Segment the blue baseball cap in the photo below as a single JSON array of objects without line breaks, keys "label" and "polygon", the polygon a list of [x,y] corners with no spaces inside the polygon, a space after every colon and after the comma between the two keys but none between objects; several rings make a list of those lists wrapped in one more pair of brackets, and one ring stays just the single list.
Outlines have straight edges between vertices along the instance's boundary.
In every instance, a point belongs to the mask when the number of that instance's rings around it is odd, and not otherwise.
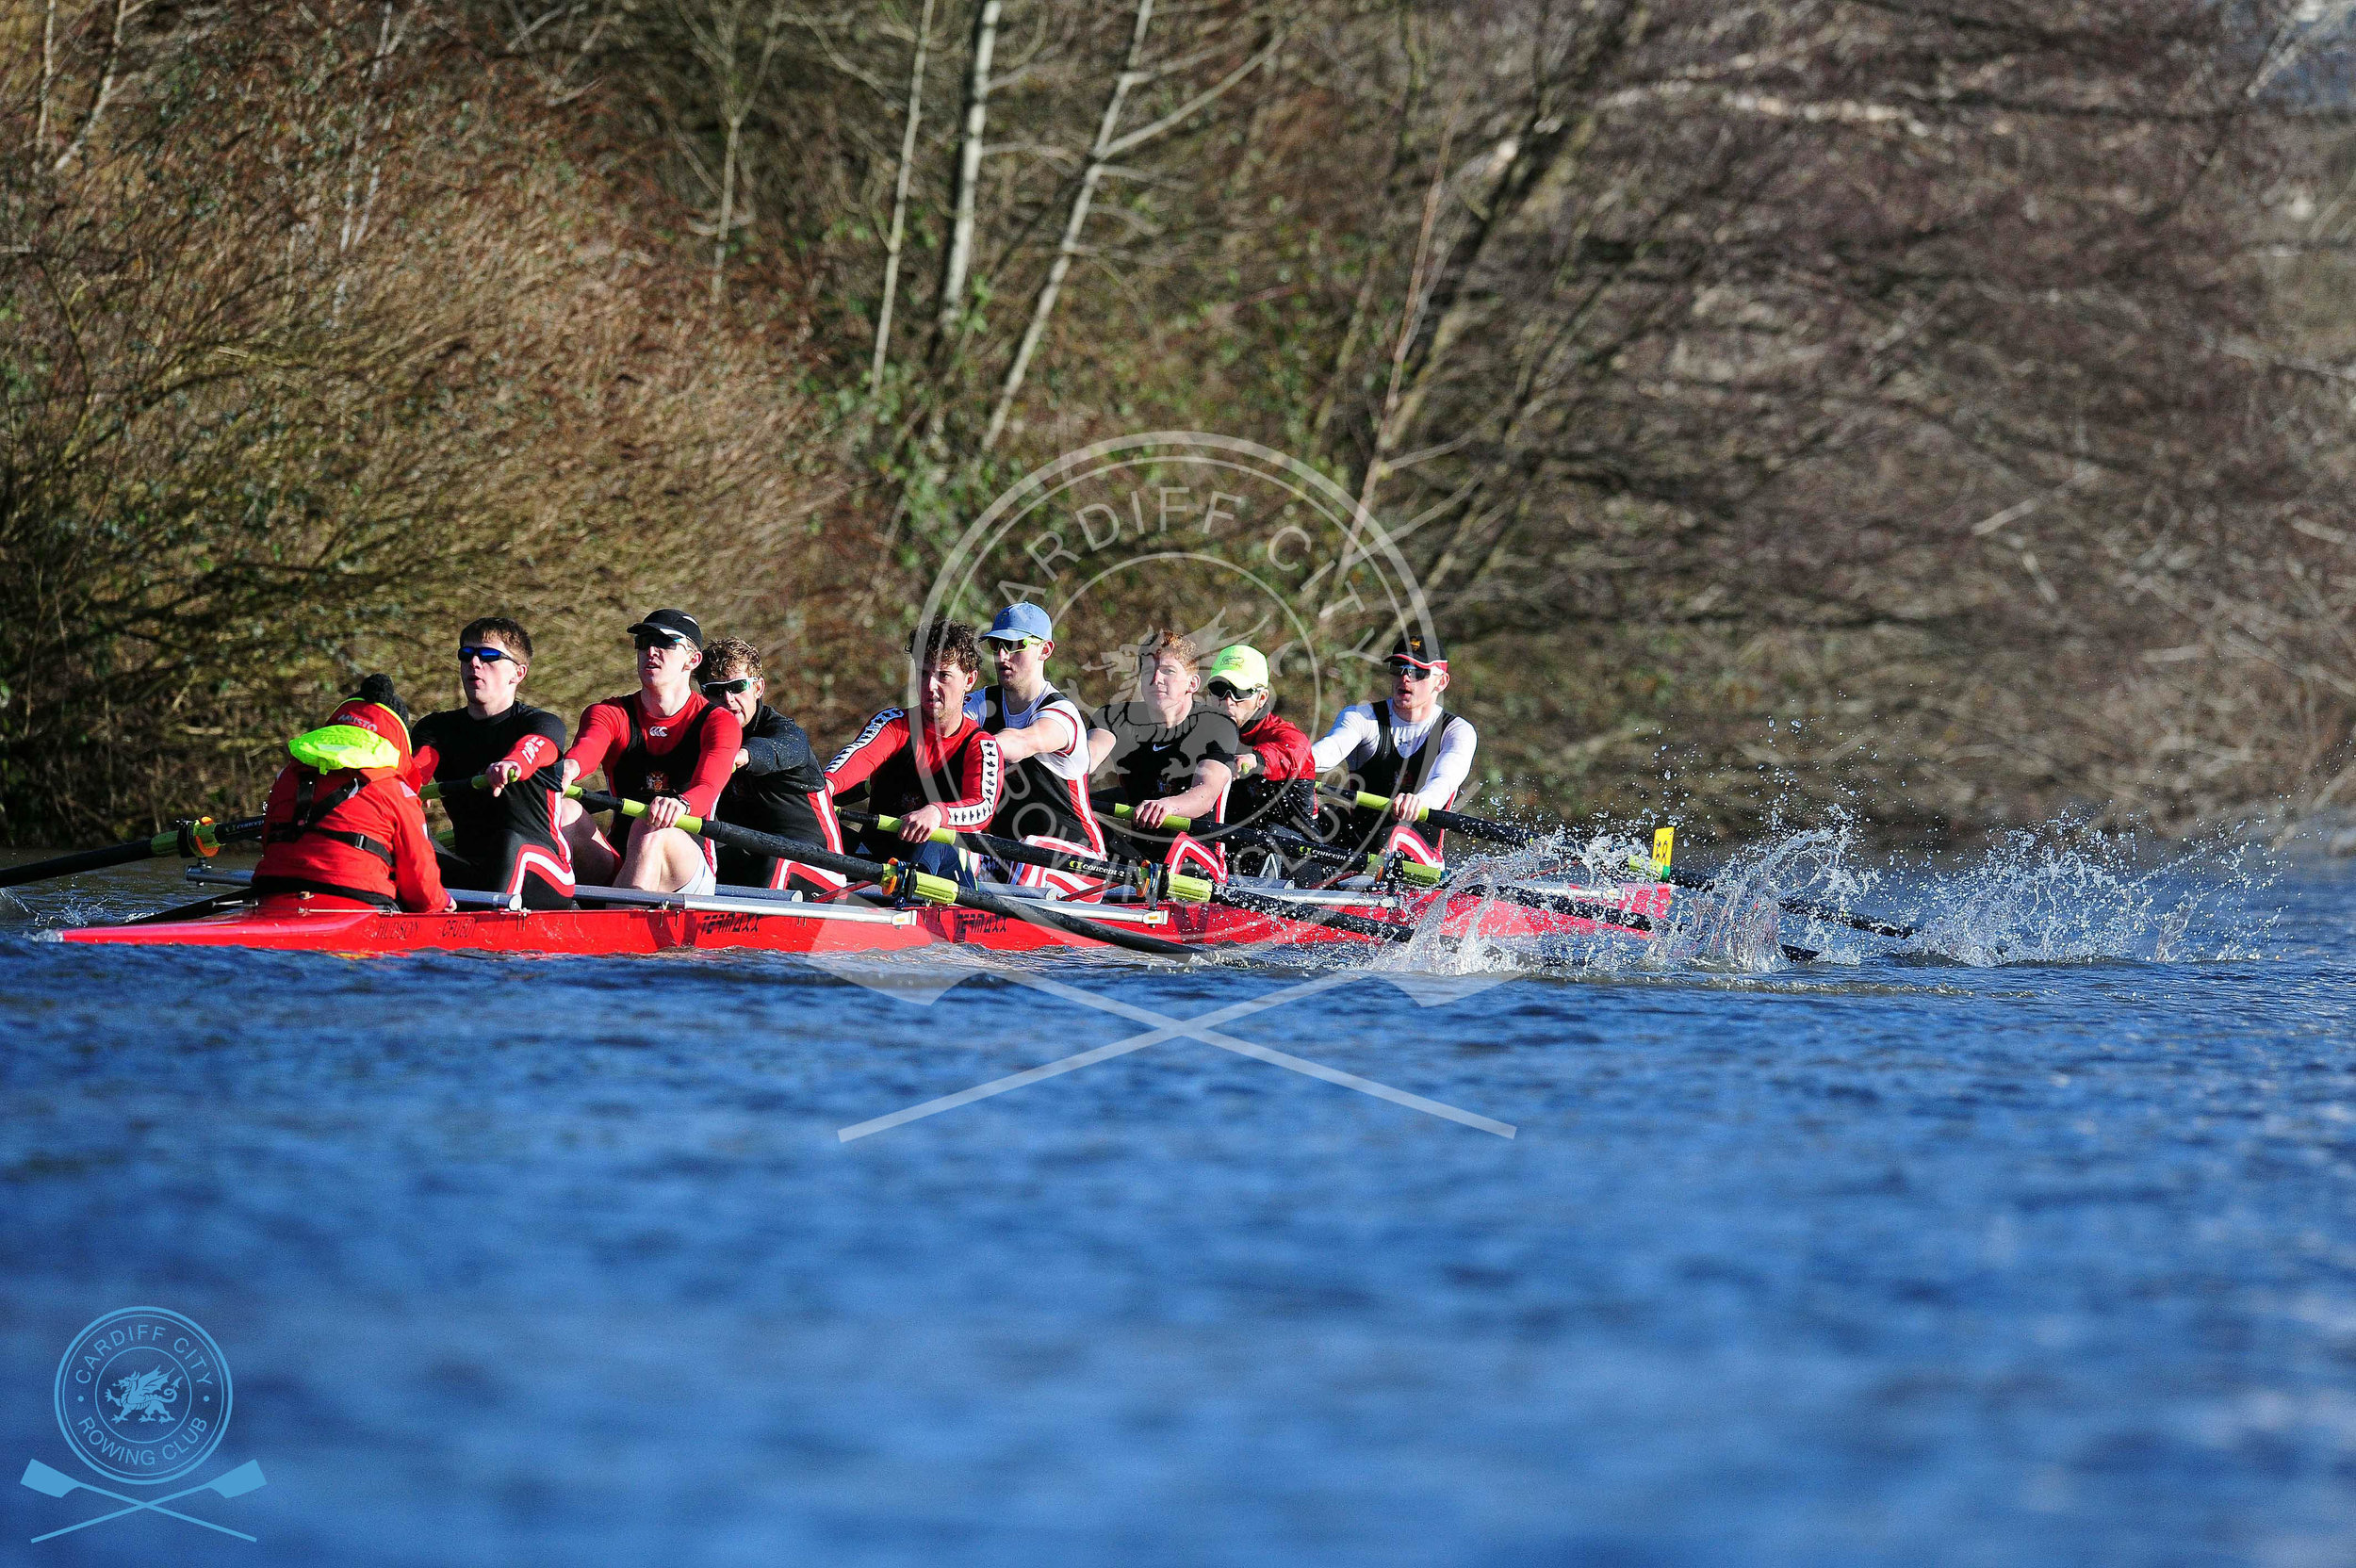
[{"label": "blue baseball cap", "polygon": [[1052,622],[1046,612],[1035,605],[1024,602],[1012,605],[1000,612],[984,636],[988,639],[1017,641],[1029,637],[1050,640],[1053,636]]}]

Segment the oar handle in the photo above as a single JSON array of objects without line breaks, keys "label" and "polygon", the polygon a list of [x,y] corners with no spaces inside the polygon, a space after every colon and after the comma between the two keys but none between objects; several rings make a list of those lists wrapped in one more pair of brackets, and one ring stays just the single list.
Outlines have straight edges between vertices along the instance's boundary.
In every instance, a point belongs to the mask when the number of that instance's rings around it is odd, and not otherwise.
[{"label": "oar handle", "polygon": [[[1194,819],[1182,815],[1171,814],[1164,816],[1159,825],[1182,833],[1194,827]],[[1116,804],[1112,809],[1116,818],[1134,819],[1136,815],[1136,808],[1127,804]]]},{"label": "oar handle", "polygon": [[[1423,805],[1409,821],[1512,845],[1527,844],[1546,837],[1548,830],[1520,826]],[[1355,808],[1380,812],[1392,808],[1394,798],[1360,792],[1342,792],[1320,788],[1319,792],[1324,797]]]}]

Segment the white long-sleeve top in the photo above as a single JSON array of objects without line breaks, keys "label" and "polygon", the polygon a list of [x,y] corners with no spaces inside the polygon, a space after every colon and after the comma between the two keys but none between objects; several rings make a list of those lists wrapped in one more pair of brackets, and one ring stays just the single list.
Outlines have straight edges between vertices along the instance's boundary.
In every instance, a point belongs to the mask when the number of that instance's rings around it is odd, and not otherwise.
[{"label": "white long-sleeve top", "polygon": [[[1418,792],[1428,803],[1445,806],[1460,791],[1468,776],[1478,740],[1474,727],[1460,718],[1452,725],[1445,709],[1436,709],[1429,718],[1418,723],[1391,722],[1392,743],[1402,758],[1413,758],[1435,727],[1446,726],[1429,774]],[[1343,709],[1325,736],[1312,745],[1312,759],[1318,772],[1346,765],[1354,769],[1371,758],[1378,748],[1383,716],[1390,711],[1386,703],[1380,714],[1375,704],[1358,704]]]}]

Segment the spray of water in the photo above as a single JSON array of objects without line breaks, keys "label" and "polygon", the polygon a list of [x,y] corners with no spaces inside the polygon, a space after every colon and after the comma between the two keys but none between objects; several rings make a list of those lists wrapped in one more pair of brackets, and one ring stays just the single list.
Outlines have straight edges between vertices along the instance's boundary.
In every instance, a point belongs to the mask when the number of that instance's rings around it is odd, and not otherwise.
[{"label": "spray of water", "polygon": [[[1647,939],[1612,933],[1530,936],[1521,895],[1536,892],[1612,899],[1651,879],[1641,864],[1649,831],[1563,832],[1510,852],[1458,849],[1446,888],[1452,898],[1425,911],[1415,941],[1390,949],[1377,962],[1382,970],[1455,975],[1580,970],[1759,973],[1808,960],[1838,966],[1943,963],[1978,967],[2017,964],[2227,961],[2263,956],[2281,909],[2267,906],[2277,867],[2263,849],[2229,839],[2167,844],[2068,820],[2003,834],[1969,855],[1941,858],[1877,851],[1857,821],[1841,817],[1822,825],[1765,833],[1707,870],[1704,888],[1681,888]],[[1863,933],[1835,915],[1843,912],[1914,930],[1905,938]]]}]

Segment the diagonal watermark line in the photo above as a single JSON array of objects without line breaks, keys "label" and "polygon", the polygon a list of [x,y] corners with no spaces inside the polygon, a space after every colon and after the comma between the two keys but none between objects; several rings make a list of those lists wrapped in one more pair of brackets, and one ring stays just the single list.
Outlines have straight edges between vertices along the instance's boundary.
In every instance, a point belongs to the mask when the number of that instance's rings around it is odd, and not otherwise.
[{"label": "diagonal watermark line", "polygon": [[[1510,1139],[1517,1130],[1512,1125],[1251,1041],[1239,1039],[1209,1028],[1210,1017],[1178,1025],[1186,1037],[1317,1079]],[[1006,972],[1006,979],[1140,1022],[1170,1024],[1175,1021],[1158,1011],[1098,995],[1069,984],[1032,974]]]},{"label": "diagonal watermark line", "polygon": [[[1338,987],[1364,976],[1345,971],[1292,986],[1262,997],[1234,1004],[1186,1023],[1167,1020],[1165,1026],[866,1121],[837,1130],[839,1142],[847,1142],[1004,1093],[1172,1038],[1186,1037],[1194,1027],[1207,1027],[1250,1016],[1290,1000]],[[1103,1000],[1090,995],[1092,1004]]]},{"label": "diagonal watermark line", "polygon": [[1219,1032],[1214,1027],[1366,976],[1355,971],[1331,974],[1182,1021],[1154,1010],[1103,996],[1068,984],[1008,969],[998,972],[1009,981],[1157,1028],[838,1131],[839,1141],[847,1142],[1178,1037],[1187,1037],[1511,1140],[1516,1134],[1514,1126]]}]

